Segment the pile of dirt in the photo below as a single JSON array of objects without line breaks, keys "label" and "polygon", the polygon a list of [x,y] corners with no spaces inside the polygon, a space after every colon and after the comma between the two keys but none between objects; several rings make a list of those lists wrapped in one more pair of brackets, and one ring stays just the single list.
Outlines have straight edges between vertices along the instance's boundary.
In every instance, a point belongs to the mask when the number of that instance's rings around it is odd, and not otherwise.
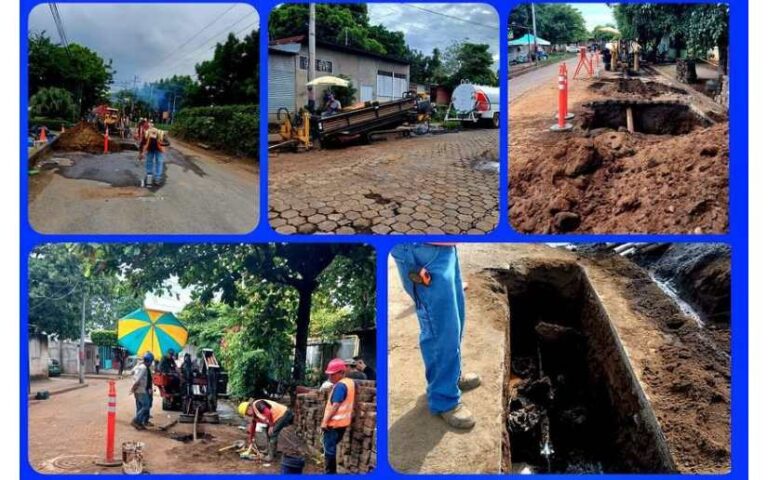
[{"label": "pile of dirt", "polygon": [[[731,458],[730,442],[731,436],[731,370],[730,329],[717,327],[701,328],[692,320],[682,314],[676,304],[653,283],[645,270],[621,257],[611,255],[593,260],[617,276],[620,287],[636,312],[658,325],[668,338],[667,344],[658,349],[657,355],[649,356],[642,360],[643,366],[641,379],[654,399],[654,410],[678,468],[684,473],[722,473],[730,470]],[[724,261],[730,264],[726,256]]]},{"label": "pile of dirt", "polygon": [[593,83],[588,87],[590,91],[598,93],[607,97],[612,96],[631,95],[646,98],[652,98],[664,95],[684,95],[688,93],[685,90],[654,81],[647,81],[639,79],[621,78],[615,78],[613,79],[603,79]]},{"label": "pile of dirt", "polygon": [[648,135],[604,128],[562,137],[557,134],[543,134],[544,140],[525,160],[510,164],[510,219],[517,230],[525,233],[598,232],[625,233],[720,233],[728,231],[728,199],[729,171],[728,123],[699,128],[686,135]]},{"label": "pile of dirt", "polygon": [[[82,121],[60,135],[58,140],[55,145],[55,150],[66,151],[76,151],[92,153],[102,153],[104,150],[104,136],[103,132],[99,132],[94,124]],[[122,149],[120,145],[116,142],[109,142],[109,152],[116,152]]]}]

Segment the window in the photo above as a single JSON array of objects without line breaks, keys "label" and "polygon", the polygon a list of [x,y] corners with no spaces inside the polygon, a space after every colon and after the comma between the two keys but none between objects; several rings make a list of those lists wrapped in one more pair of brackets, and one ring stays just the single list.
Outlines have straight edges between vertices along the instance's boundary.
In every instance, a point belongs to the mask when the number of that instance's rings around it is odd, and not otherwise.
[{"label": "window", "polygon": [[367,85],[361,85],[360,90],[360,99],[362,102],[366,102],[374,100],[373,99],[373,86]]},{"label": "window", "polygon": [[[333,64],[330,60],[315,59],[315,71],[320,72],[329,73],[333,73]],[[307,70],[308,66],[309,60],[307,56],[300,56],[300,69]]]}]

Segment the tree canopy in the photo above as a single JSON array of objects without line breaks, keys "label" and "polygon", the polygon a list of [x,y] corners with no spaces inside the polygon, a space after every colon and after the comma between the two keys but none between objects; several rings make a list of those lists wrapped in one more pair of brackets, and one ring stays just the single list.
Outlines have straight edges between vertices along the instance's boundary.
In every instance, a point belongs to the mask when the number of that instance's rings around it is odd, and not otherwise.
[{"label": "tree canopy", "polygon": [[494,61],[489,45],[464,42],[455,42],[446,50],[444,68],[447,77],[446,84],[452,89],[466,79],[473,83],[486,85],[497,86],[499,81],[497,75],[492,69]]},{"label": "tree canopy", "polygon": [[31,252],[29,260],[28,277],[29,287],[28,326],[30,333],[43,333],[56,336],[63,339],[72,339],[79,338],[83,304],[85,300],[86,330],[114,328],[117,318],[141,306],[143,300],[128,290],[116,275],[93,275],[87,259],[88,251],[79,245],[65,244],[45,244],[36,248]]},{"label": "tree canopy", "polygon": [[[583,16],[579,10],[569,4],[536,4],[536,32],[537,36],[554,44],[567,44],[586,40],[589,36]],[[515,39],[527,33],[533,34],[531,3],[525,3],[512,10],[508,20],[509,30]]]},{"label": "tree canopy", "polygon": [[52,87],[64,89],[70,94],[75,103],[79,115],[83,115],[93,107],[107,99],[109,88],[115,72],[112,68],[111,61],[106,61],[90,48],[71,42],[67,48],[52,41],[44,32],[28,36],[28,53],[29,95],[33,96],[42,89]]},{"label": "tree canopy", "polygon": [[619,4],[614,7],[614,15],[619,29],[623,37],[637,40],[647,52],[655,52],[662,40],[667,38],[673,48],[685,48],[689,55],[695,57],[702,57],[711,49],[715,48],[719,50],[722,69],[727,70],[729,15],[729,8],[727,4],[666,4],[643,3],[639,4]]},{"label": "tree canopy", "polygon": [[373,327],[375,315],[375,253],[370,247],[351,244],[277,244],[106,244],[97,246],[91,261],[95,269],[107,273],[118,273],[134,292],[169,291],[168,278],[175,278],[180,286],[192,289],[194,301],[179,316],[189,323],[193,338],[219,348],[228,369],[233,369],[234,384],[240,393],[253,393],[275,377],[301,382],[306,374],[306,347],[313,315],[322,316],[322,324],[315,329],[318,333],[339,334],[349,329]]}]

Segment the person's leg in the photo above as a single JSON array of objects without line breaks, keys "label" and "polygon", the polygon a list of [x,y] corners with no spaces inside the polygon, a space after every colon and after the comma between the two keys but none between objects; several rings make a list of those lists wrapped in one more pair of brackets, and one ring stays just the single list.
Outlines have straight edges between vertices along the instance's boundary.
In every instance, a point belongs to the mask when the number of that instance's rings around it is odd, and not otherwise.
[{"label": "person's leg", "polygon": [[336,474],[337,472],[336,457],[337,445],[339,441],[338,429],[329,428],[323,431],[323,444],[325,468],[325,474]]},{"label": "person's leg", "polygon": [[[406,245],[393,249],[392,254],[396,262],[405,289],[414,300],[420,325],[420,345],[427,381],[427,398],[430,411],[437,414],[450,411],[456,408],[460,401],[460,391],[458,387],[461,365],[460,344],[463,327],[463,296],[461,288],[461,281],[456,279],[457,269],[456,249],[452,247],[419,244]],[[422,268],[426,268],[431,277],[431,284],[427,286],[413,283],[408,277],[409,272],[417,272]]]},{"label": "person's leg", "polygon": [[146,153],[145,160],[145,169],[146,175],[152,175],[154,170],[153,164],[154,165],[155,152],[150,151]]},{"label": "person's leg", "polygon": [[160,183],[162,179],[163,173],[164,157],[162,152],[156,152],[155,160],[154,165],[155,163],[155,168],[154,179],[155,183]]}]

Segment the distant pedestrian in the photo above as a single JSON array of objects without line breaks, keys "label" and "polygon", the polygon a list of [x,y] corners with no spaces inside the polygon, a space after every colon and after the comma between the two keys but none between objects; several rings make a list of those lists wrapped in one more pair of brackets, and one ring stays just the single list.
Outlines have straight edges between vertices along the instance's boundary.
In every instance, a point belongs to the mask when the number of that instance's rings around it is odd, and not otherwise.
[{"label": "distant pedestrian", "polygon": [[151,387],[151,374],[150,367],[154,359],[152,353],[147,353],[142,357],[142,362],[135,367],[133,371],[133,383],[129,392],[135,397],[136,407],[136,413],[131,423],[132,426],[138,430],[144,430],[149,422],[149,414],[151,407],[150,399],[147,392],[149,384]]},{"label": "distant pedestrian", "polygon": [[355,364],[355,368],[365,374],[367,380],[376,380],[376,374],[374,369],[367,365],[363,358],[359,356],[354,357]]},{"label": "distant pedestrian", "polygon": [[97,352],[95,356],[95,373],[98,375],[100,371],[100,356],[98,352]]}]

